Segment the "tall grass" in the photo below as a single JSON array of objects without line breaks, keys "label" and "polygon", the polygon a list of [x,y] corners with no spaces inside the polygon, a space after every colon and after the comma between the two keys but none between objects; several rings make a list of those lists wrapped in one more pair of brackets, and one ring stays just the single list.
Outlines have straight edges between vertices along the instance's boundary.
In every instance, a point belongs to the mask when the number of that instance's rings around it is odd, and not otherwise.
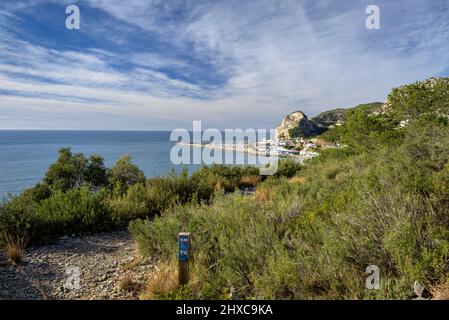
[{"label": "tall grass", "polygon": [[19,264],[22,260],[22,258],[27,242],[27,240],[25,236],[16,236],[8,234],[7,233],[4,237],[4,241],[5,251],[6,255],[11,262],[15,264]]}]

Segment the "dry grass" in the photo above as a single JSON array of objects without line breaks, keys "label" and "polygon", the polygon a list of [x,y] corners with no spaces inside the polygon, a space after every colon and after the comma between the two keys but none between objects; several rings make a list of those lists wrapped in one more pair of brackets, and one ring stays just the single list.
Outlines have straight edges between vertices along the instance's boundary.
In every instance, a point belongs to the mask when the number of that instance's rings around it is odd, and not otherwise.
[{"label": "dry grass", "polygon": [[223,187],[224,189],[222,179],[221,177],[218,177],[215,185],[214,193],[219,194],[223,192]]},{"label": "dry grass", "polygon": [[[145,288],[140,295],[140,299],[144,300],[167,299],[167,294],[173,293],[180,289],[178,282],[178,268],[176,260],[171,262],[164,262],[156,266],[152,276],[148,282]],[[196,296],[200,290],[200,281],[197,275],[201,274],[194,264],[190,263],[190,268],[189,281],[187,285],[189,293],[189,296]],[[174,299],[186,299],[185,296],[181,295]]]},{"label": "dry grass", "polygon": [[137,257],[136,257],[131,261],[127,263],[125,263],[122,267],[122,269],[125,271],[129,271],[135,268],[141,264],[142,260],[143,259],[139,256]]},{"label": "dry grass", "polygon": [[140,290],[140,285],[136,282],[133,279],[130,275],[127,274],[120,280],[119,285],[119,289],[122,291],[131,292],[135,292]]},{"label": "dry grass", "polygon": [[258,188],[255,193],[255,199],[261,202],[268,202],[272,200],[274,196],[276,191],[275,188],[271,187],[267,188]]},{"label": "dry grass", "polygon": [[253,187],[257,185],[260,181],[260,176],[256,175],[246,175],[248,176],[243,176],[240,181],[241,185],[249,187]]},{"label": "dry grass", "polygon": [[23,253],[25,249],[27,242],[25,237],[17,236],[6,235],[5,238],[5,252],[10,261],[14,264],[17,264],[21,262]]},{"label": "dry grass", "polygon": [[430,290],[432,297],[433,300],[449,300],[449,282],[446,283],[433,286],[430,286]]},{"label": "dry grass", "polygon": [[167,293],[176,289],[178,286],[177,269],[174,263],[169,264],[163,264],[156,267],[154,272],[152,276],[148,282],[146,287],[144,291],[141,295],[141,299],[146,300],[151,300],[155,299],[157,294],[163,293]]},{"label": "dry grass", "polygon": [[295,176],[289,179],[290,184],[291,183],[296,184],[302,184],[306,182],[308,180],[305,177],[301,176]]}]

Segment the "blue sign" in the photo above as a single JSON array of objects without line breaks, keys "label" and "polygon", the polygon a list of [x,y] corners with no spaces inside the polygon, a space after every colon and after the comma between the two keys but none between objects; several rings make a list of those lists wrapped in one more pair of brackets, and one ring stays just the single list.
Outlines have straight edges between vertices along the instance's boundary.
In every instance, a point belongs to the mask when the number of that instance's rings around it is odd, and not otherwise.
[{"label": "blue sign", "polygon": [[178,240],[178,249],[179,247],[178,254],[178,259],[181,261],[185,261],[189,260],[190,246],[190,239],[189,234],[180,234]]}]

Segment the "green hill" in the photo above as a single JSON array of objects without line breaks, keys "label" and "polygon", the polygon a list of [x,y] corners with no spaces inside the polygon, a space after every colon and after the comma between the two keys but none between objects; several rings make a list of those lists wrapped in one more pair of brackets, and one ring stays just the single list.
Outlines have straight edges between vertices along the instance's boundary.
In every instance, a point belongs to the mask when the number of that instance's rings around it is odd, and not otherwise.
[{"label": "green hill", "polygon": [[340,108],[327,111],[321,113],[315,117],[311,118],[311,122],[320,129],[321,132],[325,131],[331,127],[335,126],[337,124],[341,124],[345,122],[347,117],[348,112],[360,109],[366,112],[372,112],[380,108],[384,104],[379,102],[373,102],[375,103],[361,104],[355,107],[349,108]]}]

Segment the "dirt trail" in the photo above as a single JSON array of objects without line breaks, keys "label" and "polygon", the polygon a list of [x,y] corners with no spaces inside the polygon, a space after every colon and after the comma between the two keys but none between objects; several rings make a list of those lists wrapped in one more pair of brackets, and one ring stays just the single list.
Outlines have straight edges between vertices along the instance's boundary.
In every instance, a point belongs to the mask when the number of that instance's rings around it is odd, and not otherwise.
[{"label": "dirt trail", "polygon": [[114,232],[75,237],[63,237],[54,244],[28,248],[24,254],[22,261],[19,265],[15,266],[7,262],[4,255],[0,252],[0,299],[138,299],[138,289],[128,291],[120,289],[120,282],[127,274],[132,279],[136,288],[143,287],[154,268],[150,261],[140,261],[134,244],[127,230]]}]

